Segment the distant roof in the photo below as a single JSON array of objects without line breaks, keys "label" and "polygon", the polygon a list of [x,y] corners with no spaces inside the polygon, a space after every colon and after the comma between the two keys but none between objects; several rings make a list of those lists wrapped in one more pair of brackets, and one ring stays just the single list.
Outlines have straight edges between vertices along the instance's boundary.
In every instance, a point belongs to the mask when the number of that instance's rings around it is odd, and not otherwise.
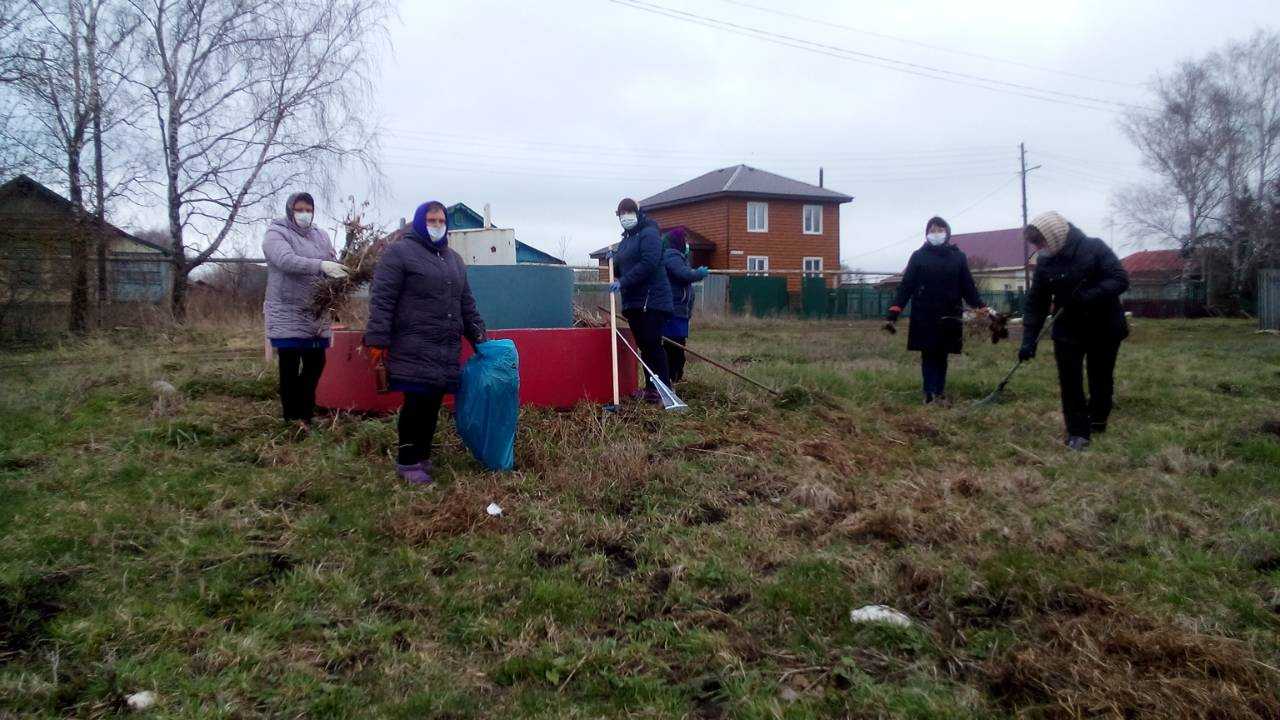
[{"label": "distant roof", "polygon": [[964,252],[971,267],[1023,267],[1026,261],[1021,227],[1009,229],[953,234],[950,242]]},{"label": "distant roof", "polygon": [[[51,203],[57,205],[70,212],[73,208],[71,201],[44,185],[24,174],[20,174],[0,186],[0,197],[17,192],[28,192],[44,198]],[[151,248],[165,254],[169,253],[168,249],[160,245],[139,238],[109,223],[104,223],[106,230],[134,243]]]},{"label": "distant roof", "polygon": [[1186,261],[1179,250],[1151,250],[1136,252],[1126,257],[1121,261],[1125,269],[1129,274],[1180,274],[1185,270]]},{"label": "distant roof", "polygon": [[740,196],[785,199],[799,199],[835,203],[849,203],[854,197],[825,188],[795,180],[744,165],[738,165],[712,171],[640,201],[640,208],[650,210],[689,203],[722,196]]}]

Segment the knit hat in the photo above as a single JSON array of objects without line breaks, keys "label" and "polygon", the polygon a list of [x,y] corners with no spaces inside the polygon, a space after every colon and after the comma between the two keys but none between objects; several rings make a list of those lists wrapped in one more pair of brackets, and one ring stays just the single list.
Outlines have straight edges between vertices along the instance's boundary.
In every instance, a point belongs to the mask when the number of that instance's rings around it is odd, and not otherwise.
[{"label": "knit hat", "polygon": [[619,203],[616,214],[620,215],[626,213],[638,213],[639,209],[636,201],[630,198],[624,198]]},{"label": "knit hat", "polygon": [[1049,254],[1056,254],[1066,243],[1069,231],[1069,222],[1057,212],[1051,211],[1040,214],[1030,221],[1029,226],[1034,227],[1038,230],[1045,240],[1045,248]]}]

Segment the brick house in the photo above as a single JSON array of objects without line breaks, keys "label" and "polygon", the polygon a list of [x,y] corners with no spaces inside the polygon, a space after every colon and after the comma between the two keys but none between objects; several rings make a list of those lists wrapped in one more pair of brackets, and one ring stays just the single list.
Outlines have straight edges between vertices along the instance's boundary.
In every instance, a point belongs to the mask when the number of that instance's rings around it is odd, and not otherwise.
[{"label": "brick house", "polygon": [[[663,232],[683,225],[692,246],[691,263],[717,270],[759,272],[794,271],[787,275],[789,290],[800,290],[801,272],[839,271],[839,207],[854,198],[820,186],[808,184],[744,165],[737,165],[708,173],[640,201],[640,208],[658,223]],[[607,275],[606,247],[591,253],[602,269],[602,277]],[[838,275],[830,277],[833,286]]]}]

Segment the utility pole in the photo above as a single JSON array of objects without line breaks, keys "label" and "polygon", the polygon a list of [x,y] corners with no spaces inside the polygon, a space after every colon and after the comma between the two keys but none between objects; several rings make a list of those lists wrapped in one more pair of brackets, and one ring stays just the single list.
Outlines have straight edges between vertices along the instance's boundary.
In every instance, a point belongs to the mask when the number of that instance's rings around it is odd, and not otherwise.
[{"label": "utility pole", "polygon": [[1025,232],[1028,222],[1027,183],[1027,174],[1041,166],[1027,168],[1026,159],[1025,141],[1019,144],[1020,152],[1020,164],[1022,211],[1022,216],[1024,260],[1023,264],[1024,272],[1024,292],[1030,292],[1030,271],[1028,265],[1030,254],[1029,246],[1026,237]]}]

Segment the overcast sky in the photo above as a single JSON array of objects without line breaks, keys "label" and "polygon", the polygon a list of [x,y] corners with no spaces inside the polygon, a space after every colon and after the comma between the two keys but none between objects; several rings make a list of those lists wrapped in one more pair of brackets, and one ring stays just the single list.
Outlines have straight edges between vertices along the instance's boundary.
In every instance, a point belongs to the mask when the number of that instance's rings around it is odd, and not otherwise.
[{"label": "overcast sky", "polygon": [[[713,169],[742,163],[812,183],[824,166],[827,186],[856,197],[841,212],[841,257],[851,267],[897,271],[922,240],[924,220],[935,213],[947,217],[957,233],[1019,226],[1018,142],[1027,143],[1029,165],[1042,165],[1029,179],[1030,213],[1057,209],[1087,232],[1126,245],[1124,238],[1111,236],[1109,197],[1114,188],[1143,177],[1138,157],[1119,128],[1116,103],[1142,104],[1150,76],[1280,19],[1275,0],[1102,0],[1083,2],[822,2],[799,0],[647,0],[643,2],[827,46],[823,55],[649,12],[608,0],[403,2],[388,41],[378,97],[386,188],[373,200],[380,219],[392,225],[426,198],[491,207],[496,224],[515,228],[520,240],[560,256],[564,237],[570,263],[586,264],[588,252],[617,239],[614,207],[623,195],[641,199]],[[911,72],[973,76],[1062,95],[1057,103],[935,79],[835,57],[846,50],[917,65]],[[365,182],[340,183],[342,194],[367,195]]]}]

